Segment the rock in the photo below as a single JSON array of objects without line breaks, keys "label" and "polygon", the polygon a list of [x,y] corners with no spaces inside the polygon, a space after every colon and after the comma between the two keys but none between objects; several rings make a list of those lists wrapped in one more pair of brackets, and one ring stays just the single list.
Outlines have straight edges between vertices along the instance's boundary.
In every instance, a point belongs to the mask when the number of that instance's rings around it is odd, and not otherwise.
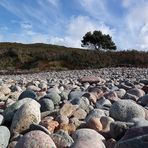
[{"label": "rock", "polygon": [[85,129],[80,129],[75,132],[72,136],[74,140],[74,144],[70,147],[73,148],[87,148],[91,147],[96,148],[105,148],[105,146],[103,142],[101,141],[104,140],[104,137],[95,131],[91,129],[87,129],[83,128]]},{"label": "rock", "polygon": [[134,123],[134,127],[139,127],[148,126],[148,120],[141,118],[134,118],[129,122],[133,122]]},{"label": "rock", "polygon": [[75,110],[76,112],[76,109],[80,106],[76,105],[72,105],[71,103],[68,103],[64,104],[64,105],[60,110],[60,115],[64,116],[69,117],[72,115]]},{"label": "rock", "polygon": [[7,86],[4,86],[0,87],[0,93],[5,94],[3,95],[8,95],[11,91]]},{"label": "rock", "polygon": [[143,86],[142,90],[146,93],[144,94],[148,94],[148,85],[144,85],[146,86]]},{"label": "rock", "polygon": [[86,124],[87,124],[87,127],[92,129],[98,132],[102,131],[103,128],[99,118],[96,118],[94,117],[89,120],[88,121]]},{"label": "rock", "polygon": [[143,106],[147,106],[148,104],[148,94],[147,94],[143,96],[138,99],[138,103],[142,105]]},{"label": "rock", "polygon": [[37,123],[37,124],[39,123],[41,119],[40,108],[40,104],[38,103],[34,100],[31,101],[26,103],[18,109],[13,118],[11,126],[11,132],[14,133],[20,133],[28,129],[31,124],[33,123]]},{"label": "rock", "polygon": [[92,88],[92,89],[88,91],[92,91],[88,93],[85,93],[83,96],[89,99],[89,101],[94,102],[92,103],[96,103],[96,101],[100,99],[104,94],[104,92],[100,89],[96,88]]},{"label": "rock", "polygon": [[78,109],[77,110],[73,112],[73,116],[77,118],[78,119],[83,120],[81,119],[86,119],[84,118],[88,115],[87,114],[83,109],[80,108]]},{"label": "rock", "polygon": [[100,117],[105,116],[105,112],[103,110],[99,109],[95,109],[91,111],[90,112],[85,119],[86,122],[88,122],[91,118],[95,117],[98,118],[102,118]]},{"label": "rock", "polygon": [[95,105],[97,107],[95,108],[102,109],[109,109],[110,108],[112,104],[111,104],[110,100],[107,99],[103,97],[97,101]]},{"label": "rock", "polygon": [[127,93],[137,96],[137,97],[141,97],[145,95],[145,92],[143,90],[135,88],[131,89],[130,88],[127,92]]},{"label": "rock", "polygon": [[2,116],[0,113],[0,125],[3,124],[4,120],[3,114]]},{"label": "rock", "polygon": [[105,140],[105,138],[100,134],[94,130],[93,129],[83,128],[84,129],[79,129],[74,132],[72,136],[73,140],[76,141],[79,139],[83,138],[87,141],[89,139],[91,139],[95,137],[97,139],[101,140]]},{"label": "rock", "polygon": [[66,132],[70,135],[74,133],[76,130],[76,125],[73,123],[65,124],[61,123],[63,124],[60,124],[60,129],[65,131]]},{"label": "rock", "polygon": [[131,128],[129,129],[122,138],[123,139],[119,140],[115,146],[115,148],[134,148],[132,147],[137,148],[147,148],[148,144],[148,133],[147,135],[148,131],[148,127],[146,126],[147,127]]},{"label": "rock", "polygon": [[52,139],[51,140],[50,136],[41,131],[32,131],[26,134],[20,139],[16,145],[16,148],[49,148],[47,147],[52,148],[56,148],[56,146]]},{"label": "rock", "polygon": [[58,115],[55,120],[60,124],[62,123],[63,124],[68,124],[69,122],[69,118],[66,116]]},{"label": "rock", "polygon": [[120,98],[121,98],[125,95],[126,91],[127,90],[122,89],[118,89],[120,90],[115,91],[119,99]]},{"label": "rock", "polygon": [[93,83],[97,83],[101,82],[100,83],[105,81],[99,77],[93,76],[85,76],[80,79],[78,80],[82,83],[86,83],[87,82],[91,84]]},{"label": "rock", "polygon": [[18,99],[19,100],[21,100],[25,98],[29,98],[36,99],[37,96],[36,96],[35,92],[30,90],[25,90],[27,91],[23,91],[20,95]]},{"label": "rock", "polygon": [[15,103],[16,101],[13,100],[8,98],[6,102],[5,103],[6,108]]},{"label": "rock", "polygon": [[59,126],[59,124],[56,120],[55,122],[52,117],[45,117],[45,118],[41,120],[40,125],[41,125],[48,129],[49,132],[53,133],[55,129]]},{"label": "rock", "polygon": [[23,99],[18,101],[14,103],[8,107],[7,107],[3,113],[4,119],[5,117],[5,122],[11,122],[16,111],[24,104],[30,101],[32,101],[32,99],[30,98],[25,98]]},{"label": "rock", "polygon": [[110,92],[105,94],[104,97],[112,102],[114,102],[118,100],[119,100],[119,99],[115,91],[114,92]]},{"label": "rock", "polygon": [[89,104],[90,106],[89,100],[85,97],[82,96],[81,98],[76,98],[72,100],[71,101],[72,104],[74,105],[78,105],[79,107],[80,108],[86,111],[87,112],[89,112]]},{"label": "rock", "polygon": [[58,105],[59,104],[61,100],[61,96],[57,93],[53,92],[48,93],[45,97],[46,97],[52,100],[54,104],[54,105]]},{"label": "rock", "polygon": [[6,101],[7,99],[7,98],[1,91],[0,93],[0,101]]},{"label": "rock", "polygon": [[103,115],[100,119],[100,121],[102,125],[102,131],[105,132],[109,132],[110,130],[110,125],[113,121],[114,123],[114,119],[110,117],[104,116]]},{"label": "rock", "polygon": [[136,117],[139,118],[145,118],[145,113],[142,107],[136,104],[134,101],[130,100],[118,100],[120,101],[116,101],[115,104],[114,102],[110,109],[110,116],[117,120],[122,121],[126,121],[124,122],[131,120],[131,119]]},{"label": "rock", "polygon": [[116,122],[112,122],[110,125],[110,133],[112,137],[113,138],[117,140],[118,140],[123,137],[125,133],[129,128],[126,123],[117,121]]},{"label": "rock", "polygon": [[73,140],[65,131],[61,130],[51,135],[51,137],[54,142],[58,148],[64,148],[69,147],[75,142]]},{"label": "rock", "polygon": [[40,110],[41,108],[41,112],[50,111],[54,110],[54,104],[52,100],[48,99],[42,99],[40,100],[39,101],[39,102],[41,106]]},{"label": "rock", "polygon": [[126,93],[123,98],[125,99],[129,99],[135,101],[136,101],[140,98],[132,94],[128,93]]},{"label": "rock", "polygon": [[142,83],[146,85],[148,85],[148,79],[143,79],[145,80],[140,80],[140,83]]},{"label": "rock", "polygon": [[4,126],[0,126],[0,148],[5,148],[9,145],[8,144],[10,137],[10,132],[8,128]]},{"label": "rock", "polygon": [[105,142],[105,144],[106,148],[114,148],[116,143],[116,140],[112,138],[108,140]]},{"label": "rock", "polygon": [[73,90],[75,91],[71,91],[68,96],[69,101],[70,100],[74,100],[73,99],[82,97],[82,95],[86,92],[83,92],[79,90]]},{"label": "rock", "polygon": [[13,141],[9,143],[8,148],[15,148],[17,143],[17,141]]}]

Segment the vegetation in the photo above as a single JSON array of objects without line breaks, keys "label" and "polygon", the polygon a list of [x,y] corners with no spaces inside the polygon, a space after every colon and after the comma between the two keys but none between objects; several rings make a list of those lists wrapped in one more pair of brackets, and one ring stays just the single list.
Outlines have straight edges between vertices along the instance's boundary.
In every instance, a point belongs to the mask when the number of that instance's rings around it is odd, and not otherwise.
[{"label": "vegetation", "polygon": [[135,50],[129,51],[114,51],[116,52],[108,51],[101,51],[78,49],[72,48],[68,48],[61,46],[52,45],[44,44],[30,44],[10,43],[0,43],[0,70],[7,70],[13,72],[11,71],[22,70],[40,71],[47,70],[59,70],[80,69],[89,69],[107,67],[127,66],[138,67],[148,67],[148,52],[136,51]]},{"label": "vegetation", "polygon": [[94,31],[93,33],[89,32],[87,32],[83,38],[82,43],[82,47],[88,47],[93,48],[97,50],[103,49],[106,50],[116,50],[116,46],[114,42],[113,42],[111,37],[110,35],[106,35],[104,34],[100,31]]}]

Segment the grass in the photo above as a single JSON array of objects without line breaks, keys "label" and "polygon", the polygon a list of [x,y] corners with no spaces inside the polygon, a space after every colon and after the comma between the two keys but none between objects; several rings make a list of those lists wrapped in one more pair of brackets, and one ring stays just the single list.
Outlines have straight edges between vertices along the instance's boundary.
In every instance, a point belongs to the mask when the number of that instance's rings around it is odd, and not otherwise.
[{"label": "grass", "polygon": [[132,50],[133,51],[117,51],[113,52],[109,51],[108,52],[102,51],[97,52],[97,51],[90,50],[86,50],[74,48],[69,48],[62,46],[53,45],[37,43],[38,44],[31,44],[11,43],[0,43],[0,70],[16,71],[17,70],[45,71],[52,70],[61,70],[86,69],[90,69],[106,67],[130,66],[131,67],[148,67],[148,52]]}]

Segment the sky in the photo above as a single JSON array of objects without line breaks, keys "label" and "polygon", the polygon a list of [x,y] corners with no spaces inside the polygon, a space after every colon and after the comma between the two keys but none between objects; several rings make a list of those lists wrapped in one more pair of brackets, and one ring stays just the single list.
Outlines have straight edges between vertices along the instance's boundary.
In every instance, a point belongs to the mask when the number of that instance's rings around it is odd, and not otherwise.
[{"label": "sky", "polygon": [[69,47],[74,47],[78,48],[81,47],[81,41],[86,32],[91,31],[97,30],[101,30],[105,34],[111,35],[113,40],[116,44],[119,50],[131,49],[146,50],[148,51],[148,0],[0,0],[0,42],[12,42],[31,43],[35,43],[39,42],[59,45],[63,45]]}]

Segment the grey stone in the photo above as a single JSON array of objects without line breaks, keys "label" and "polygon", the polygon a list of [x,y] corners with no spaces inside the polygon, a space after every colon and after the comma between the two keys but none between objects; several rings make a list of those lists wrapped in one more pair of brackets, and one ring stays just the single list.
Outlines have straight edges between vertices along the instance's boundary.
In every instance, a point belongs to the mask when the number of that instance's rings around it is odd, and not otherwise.
[{"label": "grey stone", "polygon": [[37,97],[35,92],[30,90],[25,90],[27,91],[23,91],[20,95],[18,99],[19,100],[26,98],[29,98],[36,99],[36,97]]}]

